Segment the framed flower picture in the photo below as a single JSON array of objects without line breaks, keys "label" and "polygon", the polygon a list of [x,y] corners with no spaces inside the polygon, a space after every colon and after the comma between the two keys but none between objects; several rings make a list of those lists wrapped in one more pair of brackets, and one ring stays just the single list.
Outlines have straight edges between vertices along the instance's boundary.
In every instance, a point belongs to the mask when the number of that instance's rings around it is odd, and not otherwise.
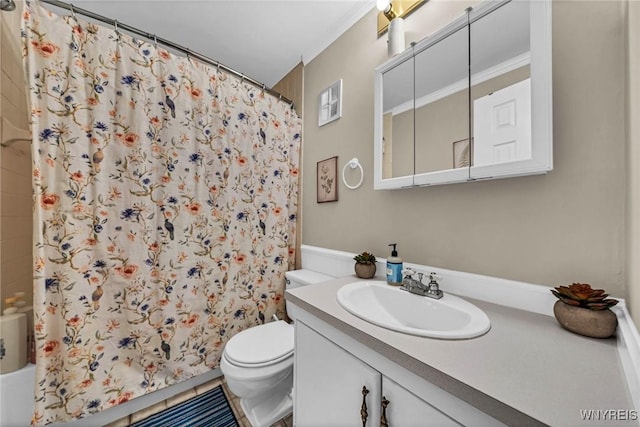
[{"label": "framed flower picture", "polygon": [[317,162],[317,203],[332,202],[339,200],[338,199],[337,168],[338,157],[336,156]]}]

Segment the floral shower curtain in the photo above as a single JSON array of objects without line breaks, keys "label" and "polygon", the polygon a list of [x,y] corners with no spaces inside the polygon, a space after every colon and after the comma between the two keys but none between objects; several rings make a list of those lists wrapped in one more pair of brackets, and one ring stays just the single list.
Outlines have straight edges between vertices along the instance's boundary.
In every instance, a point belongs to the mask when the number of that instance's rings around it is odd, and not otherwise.
[{"label": "floral shower curtain", "polygon": [[34,2],[25,6],[23,20],[26,65],[32,108],[35,213],[34,234],[35,281],[34,286],[35,323],[37,343],[36,404],[33,423],[40,425],[83,417],[213,369],[218,365],[224,343],[236,332],[283,314],[284,273],[294,260],[297,184],[301,122],[288,105],[226,73],[174,55],[156,45],[71,17],[59,17]]}]

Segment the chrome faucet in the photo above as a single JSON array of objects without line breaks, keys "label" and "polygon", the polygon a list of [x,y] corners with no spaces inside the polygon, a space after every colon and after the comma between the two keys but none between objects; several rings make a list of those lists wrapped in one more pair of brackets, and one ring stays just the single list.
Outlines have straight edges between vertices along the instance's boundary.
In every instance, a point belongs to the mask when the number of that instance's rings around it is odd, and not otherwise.
[{"label": "chrome faucet", "polygon": [[[402,271],[403,276],[402,285],[401,289],[408,291],[408,292],[424,296],[428,290],[422,282],[423,273],[419,273],[414,270],[408,268]],[[417,280],[413,278],[414,275],[418,275],[419,279]]]},{"label": "chrome faucet", "polygon": [[[429,283],[425,285],[422,281],[424,274],[408,268],[402,271],[404,277],[403,277],[401,289],[417,295],[425,296],[436,299],[439,299],[443,297],[443,292],[439,287],[437,280],[441,280],[441,277],[434,272],[429,274]],[[415,273],[419,277],[417,279],[412,278]]]}]

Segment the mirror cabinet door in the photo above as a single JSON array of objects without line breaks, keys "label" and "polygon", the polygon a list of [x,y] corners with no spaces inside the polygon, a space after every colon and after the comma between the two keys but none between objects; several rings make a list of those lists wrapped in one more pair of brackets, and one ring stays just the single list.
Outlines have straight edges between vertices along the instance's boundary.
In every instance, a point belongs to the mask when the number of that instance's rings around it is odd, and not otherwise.
[{"label": "mirror cabinet door", "polygon": [[531,159],[531,98],[529,5],[525,2],[512,1],[503,5],[490,13],[471,23],[470,30],[472,35],[471,44],[471,112],[473,133],[472,138],[472,165],[478,167],[521,160]]},{"label": "mirror cabinet door", "polygon": [[[527,1],[510,1],[499,5],[488,13],[472,19],[470,26],[471,38],[470,46],[472,147],[470,179],[494,178],[532,173],[538,167],[542,173],[551,169],[542,164],[547,160],[536,153],[535,146],[550,147],[550,141],[540,135],[534,140],[533,90],[543,88],[542,68],[532,67],[532,28],[540,23],[531,19],[533,10],[545,2]],[[551,109],[550,104],[546,113],[536,118],[540,124]]]},{"label": "mirror cabinet door", "polygon": [[464,180],[468,178],[469,156],[469,95],[468,86],[469,80],[468,53],[469,47],[468,26],[464,25],[448,34],[444,34],[420,51],[416,49],[415,62],[415,170],[415,184],[422,185]]},{"label": "mirror cabinet door", "polygon": [[394,183],[398,185],[413,185],[412,177],[414,173],[414,118],[413,114],[414,102],[413,90],[414,80],[414,58],[410,54],[405,60],[382,72],[381,77],[382,81],[381,130],[380,164],[382,172],[380,177],[388,183]]}]

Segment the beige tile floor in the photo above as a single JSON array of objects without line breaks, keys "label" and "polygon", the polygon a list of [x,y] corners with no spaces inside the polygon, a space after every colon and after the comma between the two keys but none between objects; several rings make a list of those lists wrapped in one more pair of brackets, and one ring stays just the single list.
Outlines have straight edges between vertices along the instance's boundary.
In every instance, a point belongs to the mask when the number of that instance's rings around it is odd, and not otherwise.
[{"label": "beige tile floor", "polygon": [[[179,394],[157,404],[108,424],[106,427],[126,427],[133,423],[143,419],[174,405],[178,404],[198,395],[210,390],[222,384],[224,392],[228,400],[240,427],[251,427],[251,426],[240,406],[239,398],[234,395],[229,390],[223,376],[209,382]],[[293,427],[292,415],[289,416],[273,424],[272,427]]]}]

